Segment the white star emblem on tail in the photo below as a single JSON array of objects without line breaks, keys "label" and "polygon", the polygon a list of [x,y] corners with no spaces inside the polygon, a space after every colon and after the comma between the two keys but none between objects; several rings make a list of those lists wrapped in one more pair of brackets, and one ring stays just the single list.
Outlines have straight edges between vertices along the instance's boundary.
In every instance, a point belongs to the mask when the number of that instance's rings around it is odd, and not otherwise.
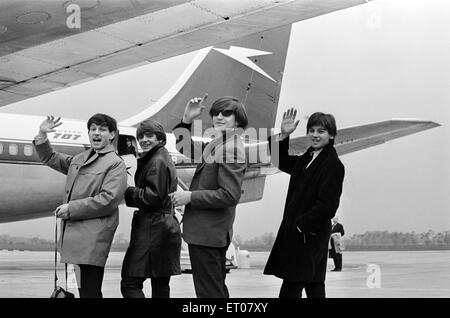
[{"label": "white star emblem on tail", "polygon": [[272,54],[274,53],[269,52],[240,47],[234,46],[230,46],[230,49],[221,49],[215,48],[213,49],[243,64],[253,70],[268,78],[273,81],[276,82],[273,78],[248,58],[251,57]]}]

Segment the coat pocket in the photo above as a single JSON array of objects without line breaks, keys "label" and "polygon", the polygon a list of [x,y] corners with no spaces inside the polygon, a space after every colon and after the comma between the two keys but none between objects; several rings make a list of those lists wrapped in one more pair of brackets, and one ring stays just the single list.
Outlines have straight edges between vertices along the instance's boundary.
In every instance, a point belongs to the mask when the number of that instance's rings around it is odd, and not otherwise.
[{"label": "coat pocket", "polygon": [[104,224],[100,218],[95,218],[91,219],[87,219],[80,222],[83,222],[83,226],[90,232],[93,233],[97,233],[102,231],[105,229],[105,225]]},{"label": "coat pocket", "polygon": [[169,246],[176,245],[181,238],[181,231],[180,226],[176,218],[172,215],[166,215],[158,215],[152,223],[150,234],[151,247],[165,247]]},{"label": "coat pocket", "polygon": [[106,173],[106,169],[85,169],[81,168],[79,174],[78,172],[77,181],[74,185],[74,188],[72,192],[73,195],[82,194],[76,198],[80,197],[84,197],[88,195],[91,196],[98,194],[102,186]]}]

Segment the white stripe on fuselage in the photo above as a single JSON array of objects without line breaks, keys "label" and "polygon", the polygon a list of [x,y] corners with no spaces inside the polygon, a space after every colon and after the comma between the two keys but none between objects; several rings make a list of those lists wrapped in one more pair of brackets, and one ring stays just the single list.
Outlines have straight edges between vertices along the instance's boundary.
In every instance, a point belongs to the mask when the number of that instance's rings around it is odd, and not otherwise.
[{"label": "white stripe on fuselage", "polygon": [[[45,116],[22,115],[18,114],[0,113],[0,140],[5,140],[10,141],[15,140],[19,142],[31,142],[37,134],[41,123],[45,120]],[[58,145],[71,145],[90,146],[87,127],[85,121],[74,119],[62,118],[61,121],[63,124],[57,128],[55,133],[48,134],[49,141],[53,144]],[[175,136],[171,133],[167,133],[167,140],[166,147],[170,153],[181,154],[175,149],[176,141]],[[135,137],[137,128],[125,126],[118,126],[119,133]],[[208,142],[213,139],[208,138],[193,136],[192,140]],[[67,139],[61,139],[64,134]],[[55,138],[59,133],[60,135]]]},{"label": "white stripe on fuselage", "polygon": [[[29,144],[31,145],[32,141],[38,132],[39,126],[46,117],[40,116],[0,113],[0,138],[5,142],[13,142]],[[72,146],[89,148],[90,144],[86,122],[81,120],[61,118],[62,125],[56,128],[56,132],[48,134],[49,142],[55,146],[64,146],[68,147]],[[181,163],[176,159],[184,156],[176,149],[176,139],[173,133],[166,133],[167,138],[166,147],[175,163]],[[245,148],[253,154],[258,152],[261,147],[267,147],[267,142],[261,142],[252,140],[248,141],[242,139]],[[135,137],[136,133],[136,128],[123,126],[118,126],[119,134]],[[209,142],[213,139],[210,138],[193,136],[192,140],[197,141]],[[10,157],[6,159],[10,161],[15,159]],[[141,150],[138,144],[138,150]],[[16,161],[20,161],[18,157]],[[77,150],[82,151],[82,149]]]}]

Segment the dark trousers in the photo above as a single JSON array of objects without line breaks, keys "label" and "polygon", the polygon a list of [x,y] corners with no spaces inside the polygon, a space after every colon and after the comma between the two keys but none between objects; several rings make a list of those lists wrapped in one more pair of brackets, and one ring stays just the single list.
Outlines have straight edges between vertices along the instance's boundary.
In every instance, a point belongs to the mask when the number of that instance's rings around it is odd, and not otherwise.
[{"label": "dark trousers", "polygon": [[336,253],[333,255],[333,259],[336,271],[337,270],[342,270],[342,254],[340,253]]},{"label": "dark trousers", "polygon": [[302,292],[304,288],[306,292],[307,298],[325,298],[325,282],[304,283],[306,282],[292,282],[284,280],[283,281],[280,291],[279,298],[302,298]]},{"label": "dark trousers", "polygon": [[78,282],[78,286],[79,294],[80,298],[102,298],[102,290],[101,292],[103,278],[104,274],[104,267],[100,267],[98,266],[81,264],[79,265],[80,271],[80,281]]},{"label": "dark trousers", "polygon": [[[132,277],[122,277],[121,282],[121,293],[124,298],[145,298],[143,291],[143,283],[148,278]],[[170,288],[169,284],[170,280],[170,276],[166,277],[150,278],[151,282],[152,294],[152,298],[170,298]]]},{"label": "dark trousers", "polygon": [[229,295],[227,287],[225,283],[226,273],[226,253],[227,247],[220,248],[201,246],[189,244],[189,252],[193,278],[195,291],[198,298],[229,298]]}]

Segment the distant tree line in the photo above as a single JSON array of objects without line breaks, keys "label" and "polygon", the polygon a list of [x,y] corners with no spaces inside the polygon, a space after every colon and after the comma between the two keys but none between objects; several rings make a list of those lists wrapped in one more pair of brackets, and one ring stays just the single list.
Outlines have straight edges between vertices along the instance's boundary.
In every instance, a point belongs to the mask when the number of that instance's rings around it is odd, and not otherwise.
[{"label": "distant tree line", "polygon": [[242,239],[239,235],[235,235],[233,239],[233,243],[236,247],[239,246],[241,250],[242,249],[253,251],[269,251],[272,247],[275,240],[275,236],[274,233],[270,232],[271,233],[265,233],[259,236],[249,239]]},{"label": "distant tree line", "polygon": [[369,231],[363,234],[355,234],[349,237],[343,237],[344,245],[346,250],[378,250],[401,249],[450,249],[450,231],[439,232],[435,233],[432,229],[424,233],[407,232],[406,233],[400,232],[376,231]]},{"label": "distant tree line", "polygon": [[[355,234],[349,237],[343,237],[344,246],[346,251],[359,250],[431,250],[435,249],[450,250],[450,231],[436,232],[430,230],[422,233],[407,232],[369,231],[363,234]],[[15,237],[5,234],[0,235],[0,249],[15,250],[52,251],[54,248],[54,241],[44,239],[37,237],[28,238],[24,237]],[[234,246],[251,251],[270,251],[275,240],[275,234],[271,232],[249,239],[244,239],[237,235],[233,238]],[[129,242],[124,233],[117,233],[112,246],[112,251],[126,251]]]},{"label": "distant tree line", "polygon": [[[5,234],[0,235],[0,250],[18,250],[41,251],[53,251],[55,247],[55,243],[54,240],[48,240],[37,237],[16,237]],[[124,233],[118,233],[115,237],[114,241],[111,248],[112,251],[126,251],[129,242],[124,237]]]},{"label": "distant tree line", "polygon": [[[439,232],[435,233],[434,231],[430,230],[422,233],[407,232],[369,231],[363,234],[355,234],[349,237],[343,237],[344,246],[346,251],[357,250],[414,250],[441,249],[446,250],[450,249],[450,231]],[[242,239],[237,235],[235,239],[236,243],[242,249],[257,251],[268,251],[272,248],[275,238],[274,233],[264,233],[263,235],[249,239]]]},{"label": "distant tree line", "polygon": [[2,235],[0,235],[0,250],[4,249],[9,250],[20,250],[43,251],[49,251],[54,250],[55,245],[54,241],[44,239],[37,237],[33,237],[29,238],[25,237],[15,237],[4,234]]}]

